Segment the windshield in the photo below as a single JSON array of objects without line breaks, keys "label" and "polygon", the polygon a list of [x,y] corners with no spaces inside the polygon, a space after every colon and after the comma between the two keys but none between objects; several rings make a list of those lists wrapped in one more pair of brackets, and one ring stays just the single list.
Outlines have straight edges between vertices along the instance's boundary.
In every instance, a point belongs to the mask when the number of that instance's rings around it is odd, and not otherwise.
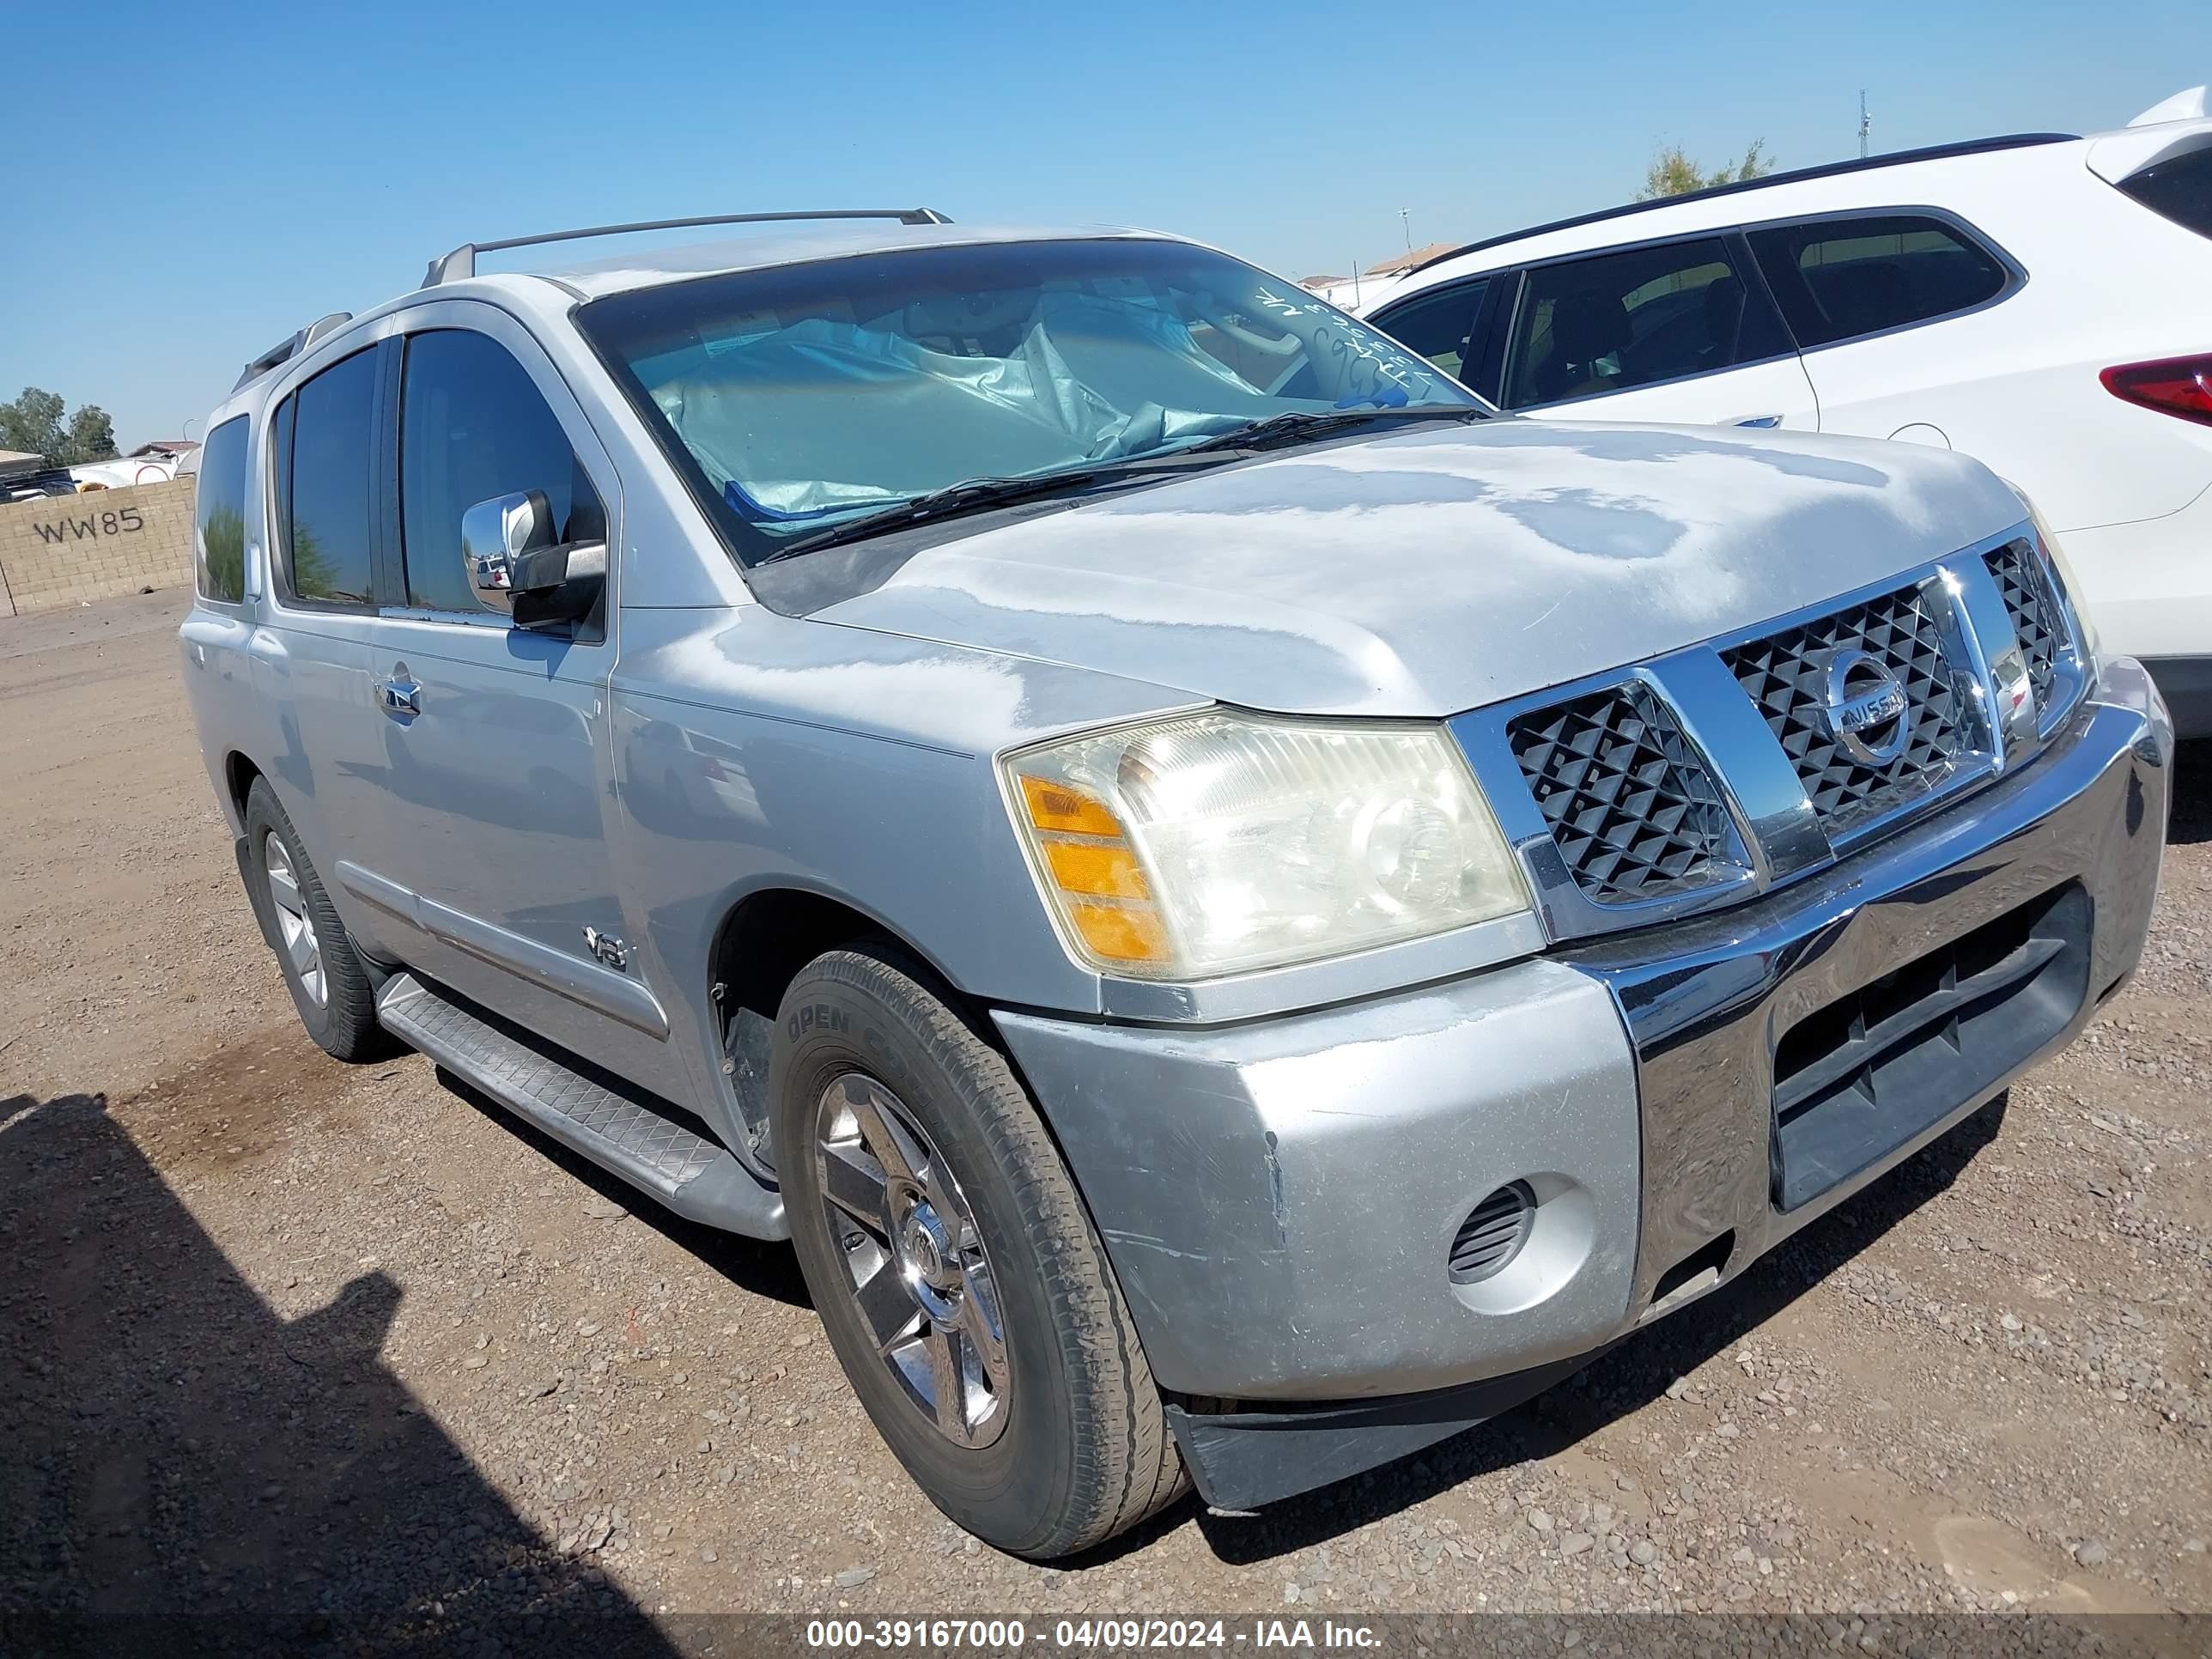
[{"label": "windshield", "polygon": [[971,480],[1024,477],[1176,450],[1285,413],[1480,405],[1427,362],[1299,289],[1216,252],[1170,240],[1103,239],[920,248],[730,274],[609,296],[580,309],[579,324],[650,421],[742,560],[750,563],[849,519]]}]

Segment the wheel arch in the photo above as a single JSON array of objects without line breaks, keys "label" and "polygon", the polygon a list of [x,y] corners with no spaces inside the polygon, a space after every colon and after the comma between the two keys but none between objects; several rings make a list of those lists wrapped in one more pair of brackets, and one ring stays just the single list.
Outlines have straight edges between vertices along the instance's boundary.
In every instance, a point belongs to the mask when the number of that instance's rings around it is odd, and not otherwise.
[{"label": "wheel arch", "polygon": [[971,1015],[982,1012],[937,960],[902,930],[842,895],[794,884],[777,884],[749,890],[727,908],[713,933],[708,964],[711,984],[720,988],[720,1016],[725,1022],[739,1009],[750,1009],[773,1020],[785,989],[809,962],[823,954],[871,936],[887,938],[931,972],[948,994],[968,1004]]},{"label": "wheel arch", "polygon": [[264,775],[262,769],[242,751],[232,750],[224,756],[222,764],[222,779],[234,824],[241,835],[244,828],[246,800],[253,783]]}]

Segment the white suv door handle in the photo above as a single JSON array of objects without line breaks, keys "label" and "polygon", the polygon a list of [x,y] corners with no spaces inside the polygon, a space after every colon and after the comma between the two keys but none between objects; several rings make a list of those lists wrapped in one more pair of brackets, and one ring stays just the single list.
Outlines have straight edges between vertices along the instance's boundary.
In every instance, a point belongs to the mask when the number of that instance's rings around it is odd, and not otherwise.
[{"label": "white suv door handle", "polygon": [[1778,428],[1781,424],[1784,417],[1779,414],[1770,414],[1737,419],[1730,423],[1737,427],[1765,429]]}]

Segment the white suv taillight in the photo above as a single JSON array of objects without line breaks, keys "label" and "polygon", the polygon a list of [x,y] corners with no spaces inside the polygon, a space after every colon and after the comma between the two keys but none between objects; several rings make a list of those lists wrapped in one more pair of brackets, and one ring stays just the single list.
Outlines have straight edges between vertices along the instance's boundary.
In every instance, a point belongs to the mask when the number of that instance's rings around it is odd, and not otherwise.
[{"label": "white suv taillight", "polygon": [[2100,382],[2114,395],[2138,405],[2212,426],[2212,356],[2196,356],[2107,368],[2100,375]]}]

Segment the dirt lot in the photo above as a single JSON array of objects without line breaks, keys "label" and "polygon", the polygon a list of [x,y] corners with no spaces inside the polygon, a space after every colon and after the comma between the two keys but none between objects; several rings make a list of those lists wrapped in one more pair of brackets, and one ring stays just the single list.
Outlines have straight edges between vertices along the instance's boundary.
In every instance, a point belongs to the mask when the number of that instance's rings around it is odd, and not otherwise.
[{"label": "dirt lot", "polygon": [[1623,1346],[1534,1406],[1414,1461],[1247,1520],[1207,1516],[1189,1500],[1098,1558],[1049,1571],[965,1541],[912,1488],[849,1398],[787,1254],[678,1223],[441,1079],[420,1057],[357,1070],[326,1060],[304,1038],[251,921],[179,694],[173,630],[180,599],[165,593],[0,625],[0,1617],[46,1614],[313,1616],[342,1650],[411,1638],[434,1649],[541,1650],[557,1632],[606,1653],[708,1643],[682,1615],[775,1608],[877,1615],[1662,1609],[1819,1612],[1840,1640],[1881,1639],[1898,1613],[2212,1609],[2212,753],[2185,753],[2173,847],[2144,973],[2090,1035],[1966,1128],[1781,1250],[1737,1287]]}]

